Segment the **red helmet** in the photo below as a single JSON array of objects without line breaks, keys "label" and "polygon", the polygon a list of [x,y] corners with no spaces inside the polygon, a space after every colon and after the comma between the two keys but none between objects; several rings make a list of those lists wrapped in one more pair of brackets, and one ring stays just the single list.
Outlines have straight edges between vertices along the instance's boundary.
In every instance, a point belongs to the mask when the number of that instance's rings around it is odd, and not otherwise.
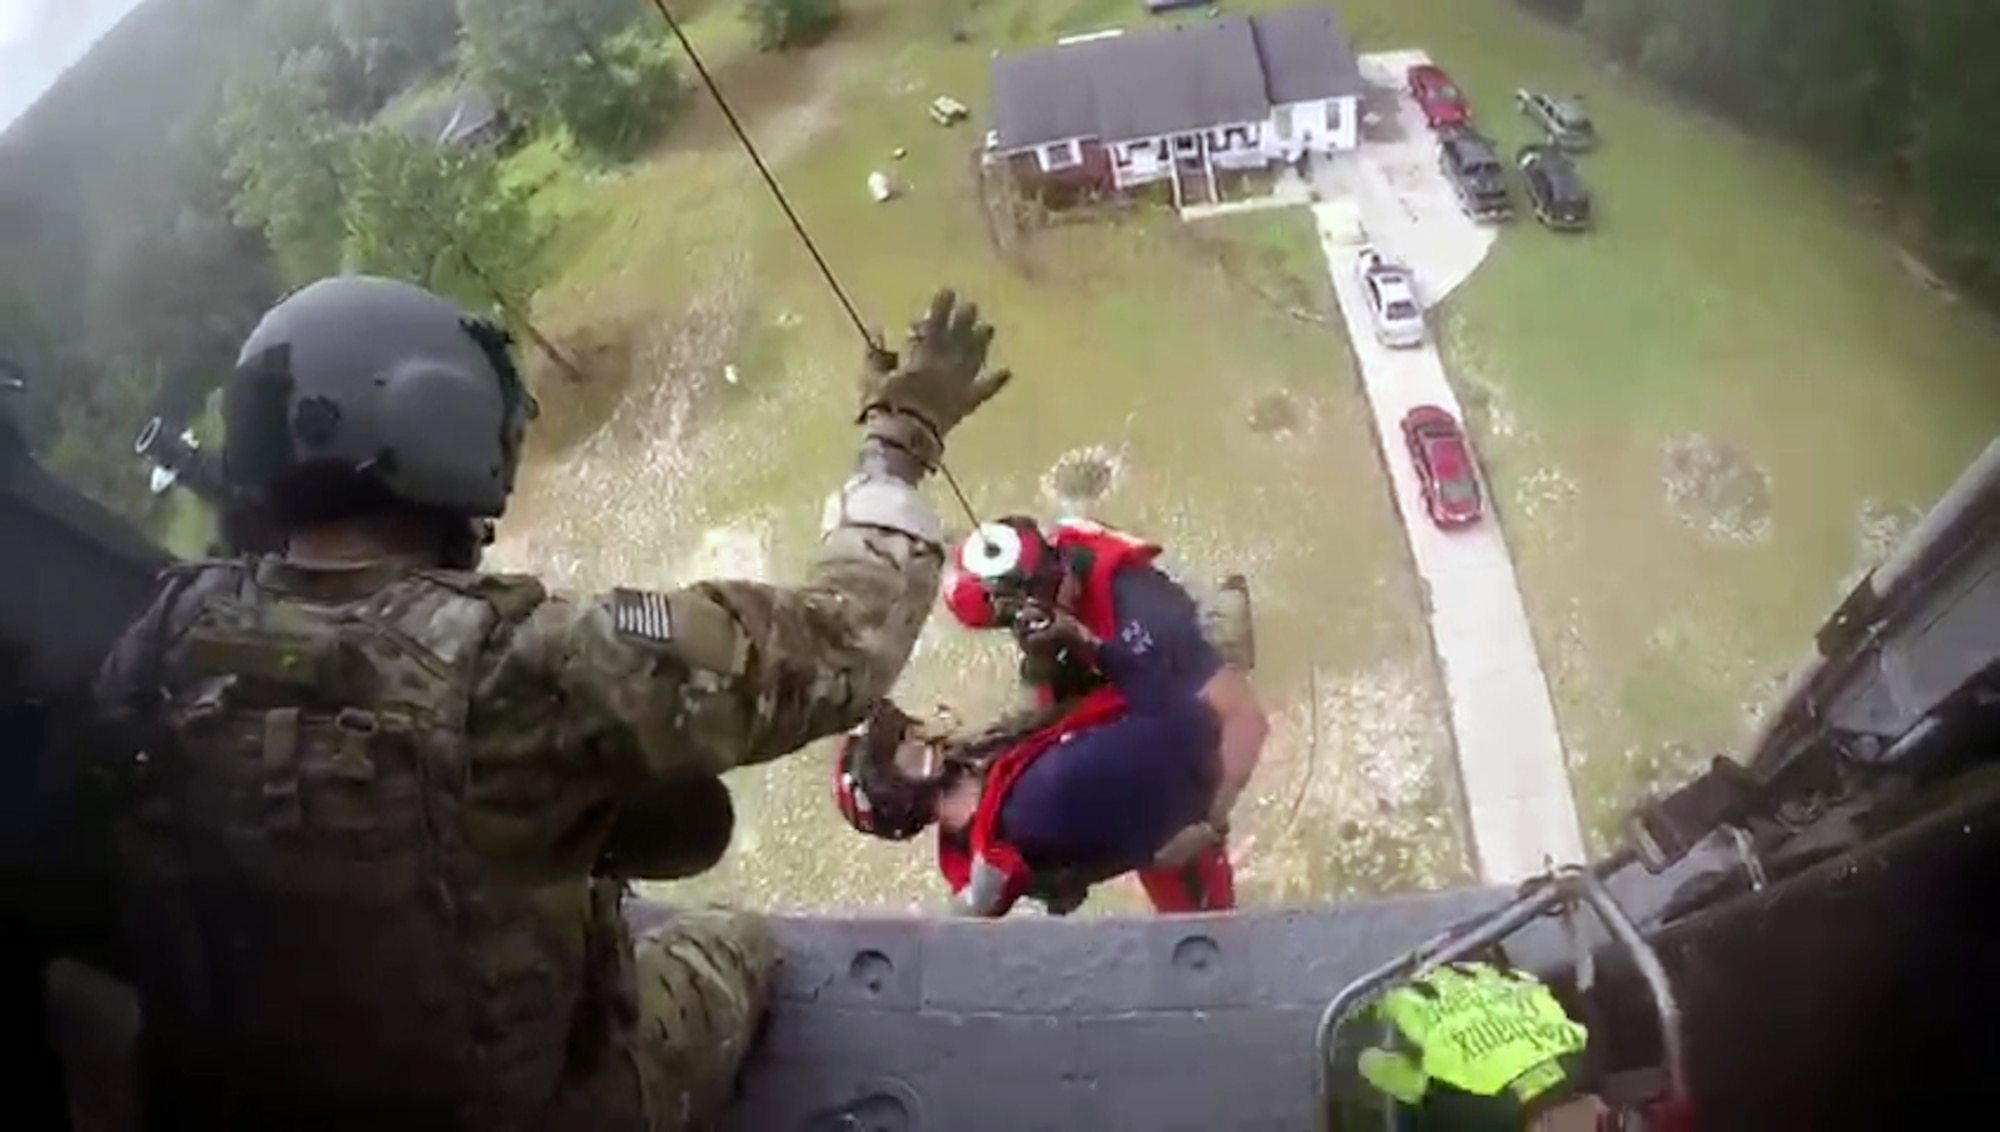
[{"label": "red helmet", "polygon": [[858,832],[887,840],[902,841],[915,836],[932,823],[938,779],[911,779],[895,764],[895,752],[916,722],[888,700],[879,701],[864,720],[840,739],[836,755],[833,780],[834,802],[845,820]]},{"label": "red helmet", "polygon": [[1031,517],[1011,516],[983,524],[953,550],[942,588],[944,605],[961,625],[973,629],[989,629],[1009,625],[1023,603],[1032,598],[1051,600],[1060,577],[1059,554]]}]

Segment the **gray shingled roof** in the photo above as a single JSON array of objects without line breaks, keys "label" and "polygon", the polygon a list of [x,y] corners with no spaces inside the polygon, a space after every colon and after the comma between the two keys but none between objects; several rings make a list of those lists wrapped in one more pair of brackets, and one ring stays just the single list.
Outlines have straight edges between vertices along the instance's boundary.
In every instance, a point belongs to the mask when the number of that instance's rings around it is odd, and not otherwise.
[{"label": "gray shingled roof", "polygon": [[500,112],[494,100],[481,89],[465,87],[446,98],[437,99],[425,105],[406,120],[402,128],[407,135],[418,140],[443,144],[454,144],[473,134],[496,119]]},{"label": "gray shingled roof", "polygon": [[1280,10],[1251,17],[1271,101],[1275,105],[1364,94],[1364,85],[1355,54],[1332,7],[1321,5]]},{"label": "gray shingled roof", "polygon": [[1118,140],[1171,134],[1265,118],[1272,105],[1362,93],[1358,66],[1333,8],[1321,5],[1152,30],[1037,50],[995,59],[992,66],[993,124],[1001,150],[1011,150],[1079,136]]}]

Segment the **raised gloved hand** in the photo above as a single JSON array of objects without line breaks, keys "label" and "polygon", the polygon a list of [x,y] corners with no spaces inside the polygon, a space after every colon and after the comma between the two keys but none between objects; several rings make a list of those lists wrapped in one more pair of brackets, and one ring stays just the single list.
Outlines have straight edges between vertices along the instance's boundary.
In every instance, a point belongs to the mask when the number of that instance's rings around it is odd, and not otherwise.
[{"label": "raised gloved hand", "polygon": [[960,302],[950,289],[939,290],[924,317],[911,326],[905,353],[900,357],[885,350],[871,350],[863,373],[859,421],[867,426],[870,438],[910,454],[926,467],[934,465],[941,451],[943,438],[967,416],[993,397],[1012,377],[1008,370],[987,371],[985,367],[995,329],[979,321],[977,304]]},{"label": "raised gloved hand", "polygon": [[1404,1104],[1417,1105],[1449,1093],[1453,1108],[1473,1107],[1499,1116],[1522,1113],[1530,1104],[1559,1098],[1588,1039],[1585,1028],[1571,1020],[1549,990],[1533,976],[1474,962],[1443,967],[1386,994],[1377,1008],[1392,1028],[1390,1047],[1363,1050],[1358,1062],[1364,1080]]}]

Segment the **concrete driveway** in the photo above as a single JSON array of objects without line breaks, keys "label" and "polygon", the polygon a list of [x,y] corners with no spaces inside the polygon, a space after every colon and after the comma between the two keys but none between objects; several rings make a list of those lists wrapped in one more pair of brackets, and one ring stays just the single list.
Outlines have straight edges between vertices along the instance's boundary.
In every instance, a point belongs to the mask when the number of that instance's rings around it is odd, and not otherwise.
[{"label": "concrete driveway", "polygon": [[[1406,537],[1425,590],[1431,632],[1443,677],[1478,869],[1488,882],[1515,882],[1542,871],[1548,862],[1580,862],[1584,848],[1558,726],[1506,542],[1491,509],[1476,527],[1446,534],[1428,518],[1400,429],[1402,417],[1415,405],[1435,404],[1464,419],[1434,345],[1392,351],[1378,342],[1354,272],[1355,253],[1365,239],[1410,264],[1428,306],[1469,276],[1494,241],[1494,233],[1464,218],[1435,163],[1428,134],[1414,104],[1397,97],[1399,140],[1374,142],[1317,170],[1323,201],[1313,209],[1341,312],[1346,317]],[[1363,75],[1384,84],[1424,57],[1419,51],[1363,57]]]},{"label": "concrete driveway", "polygon": [[1436,145],[1418,107],[1399,93],[1408,67],[1429,60],[1421,50],[1363,55],[1360,59],[1362,76],[1382,93],[1367,100],[1366,110],[1378,119],[1364,124],[1364,143],[1358,153],[1340,155],[1313,167],[1314,187],[1324,201],[1349,200],[1365,218],[1370,240],[1414,268],[1427,305],[1440,301],[1474,272],[1498,237],[1495,228],[1473,222],[1458,205],[1454,192],[1438,169]]}]

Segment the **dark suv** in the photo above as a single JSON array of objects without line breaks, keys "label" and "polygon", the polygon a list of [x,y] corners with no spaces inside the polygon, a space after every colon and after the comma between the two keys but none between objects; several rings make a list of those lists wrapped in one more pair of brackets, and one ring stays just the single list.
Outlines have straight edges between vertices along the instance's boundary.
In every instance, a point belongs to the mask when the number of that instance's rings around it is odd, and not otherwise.
[{"label": "dark suv", "polygon": [[1490,140],[1472,130],[1461,130],[1439,138],[1439,162],[1441,170],[1453,186],[1462,209],[1477,221],[1504,221],[1512,218],[1514,211],[1507,185],[1504,168]]},{"label": "dark suv", "polygon": [[1521,148],[1517,159],[1524,177],[1528,198],[1537,218],[1548,228],[1570,231],[1580,231],[1592,227],[1592,200],[1574,161],[1554,145],[1532,145]]}]

